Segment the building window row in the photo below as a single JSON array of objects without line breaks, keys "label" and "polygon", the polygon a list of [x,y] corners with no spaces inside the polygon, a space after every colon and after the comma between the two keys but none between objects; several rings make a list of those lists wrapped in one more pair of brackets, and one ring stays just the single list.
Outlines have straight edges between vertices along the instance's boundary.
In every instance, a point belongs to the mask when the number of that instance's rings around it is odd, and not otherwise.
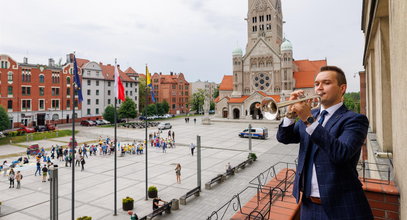
[{"label": "building window row", "polygon": [[22,94],[23,96],[27,96],[31,95],[31,87],[23,86],[22,89]]},{"label": "building window row", "polygon": [[8,68],[9,64],[8,66],[8,61],[1,61],[1,68],[8,69]]},{"label": "building window row", "polygon": [[52,96],[59,96],[59,88],[53,88],[51,89],[52,93]]}]

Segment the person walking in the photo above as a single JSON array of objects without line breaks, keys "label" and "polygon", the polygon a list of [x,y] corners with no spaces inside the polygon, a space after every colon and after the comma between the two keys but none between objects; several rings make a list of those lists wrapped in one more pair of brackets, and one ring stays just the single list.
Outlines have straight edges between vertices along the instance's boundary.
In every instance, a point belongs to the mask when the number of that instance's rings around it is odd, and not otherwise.
[{"label": "person walking", "polygon": [[76,162],[75,160],[75,166],[78,165],[76,166],[80,166],[80,164],[81,156],[78,152],[75,157]]},{"label": "person walking", "polygon": [[9,188],[14,188],[15,178],[15,173],[13,168],[11,168],[9,174],[9,180],[10,184]]},{"label": "person walking", "polygon": [[194,119],[194,124],[196,124],[196,120],[197,121],[195,117]]},{"label": "person walking", "polygon": [[48,169],[46,165],[44,165],[42,169],[43,175],[42,174],[43,177],[42,182],[46,182],[47,175],[48,173]]},{"label": "person walking", "polygon": [[17,181],[17,185],[16,189],[20,189],[21,185],[21,181],[23,177],[23,176],[20,171],[17,171],[17,173],[15,177],[16,181]]},{"label": "person walking", "polygon": [[[305,101],[296,103],[288,107],[287,113],[277,131],[277,139],[280,143],[287,144],[300,143],[297,169],[295,175],[293,195],[298,203],[302,199],[300,217],[302,219],[373,219],[373,214],[358,176],[357,166],[360,156],[362,147],[367,135],[369,122],[366,116],[348,110],[343,103],[343,99],[347,86],[345,74],[341,69],[335,66],[323,66],[315,77],[314,84],[315,93],[320,96],[320,109],[312,110],[309,102]],[[304,96],[304,91],[296,90],[290,94],[289,100],[296,100]],[[299,120],[294,119],[293,115],[297,115]]]},{"label": "person walking", "polygon": [[181,167],[180,163],[177,163],[175,170],[176,174],[176,179],[177,183],[179,183],[180,185],[181,181]]},{"label": "person walking", "polygon": [[190,145],[191,155],[194,156],[195,145],[192,143]]},{"label": "person walking", "polygon": [[81,171],[85,170],[84,169],[84,166],[86,162],[85,161],[84,157],[82,156],[80,157]]},{"label": "person walking", "polygon": [[176,132],[172,131],[172,140],[176,141],[175,140],[175,133]]},{"label": "person walking", "polygon": [[37,175],[37,171],[40,176],[41,174],[41,165],[40,161],[37,160],[36,167],[35,177]]}]

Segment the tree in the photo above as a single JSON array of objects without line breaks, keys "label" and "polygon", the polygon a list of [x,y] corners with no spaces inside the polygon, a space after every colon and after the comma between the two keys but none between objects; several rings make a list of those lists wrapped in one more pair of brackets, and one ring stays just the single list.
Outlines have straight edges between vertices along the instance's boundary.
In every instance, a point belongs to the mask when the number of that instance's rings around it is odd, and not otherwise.
[{"label": "tree", "polygon": [[213,98],[217,98],[219,95],[219,87],[218,85],[216,89],[215,87],[213,94]]},{"label": "tree", "polygon": [[103,114],[103,118],[106,120],[110,121],[108,122],[114,123],[114,112],[115,110],[113,106],[112,105],[108,105],[105,109]]},{"label": "tree", "polygon": [[210,110],[215,110],[215,104],[212,100],[210,103]]},{"label": "tree", "polygon": [[10,128],[10,120],[8,115],[4,108],[1,105],[0,107],[0,131],[2,131]]},{"label": "tree", "polygon": [[149,104],[147,107],[147,116],[157,115],[157,108],[155,104]]},{"label": "tree", "polygon": [[353,93],[348,93],[344,94],[344,105],[350,110],[355,112],[360,113],[360,93],[358,92],[351,92]]},{"label": "tree", "polygon": [[168,114],[170,108],[169,104],[166,100],[165,98],[162,103],[163,104],[164,114]]},{"label": "tree", "polygon": [[144,77],[139,77],[139,96],[138,101],[139,111],[142,113],[144,110],[145,105],[146,101],[146,78]]},{"label": "tree", "polygon": [[191,110],[197,111],[199,112],[201,110],[204,103],[205,97],[205,91],[201,89],[197,89],[199,90],[193,94],[192,93],[191,106]]},{"label": "tree", "polygon": [[119,118],[135,118],[137,115],[136,106],[135,108],[135,103],[131,98],[127,97],[126,97],[125,101],[122,103],[118,111]]}]

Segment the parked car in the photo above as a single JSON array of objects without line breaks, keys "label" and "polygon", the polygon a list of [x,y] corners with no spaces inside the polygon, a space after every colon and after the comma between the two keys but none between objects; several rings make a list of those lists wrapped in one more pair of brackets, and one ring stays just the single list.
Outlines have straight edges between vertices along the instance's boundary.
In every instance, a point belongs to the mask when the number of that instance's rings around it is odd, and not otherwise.
[{"label": "parked car", "polygon": [[93,121],[89,120],[83,120],[85,121],[81,121],[80,125],[85,126],[95,126],[96,125]]},{"label": "parked car", "polygon": [[[268,135],[268,129],[266,128],[251,128],[251,135],[252,138],[267,139]],[[248,137],[250,136],[249,129],[247,129],[249,128],[245,129],[241,132],[240,132],[238,136],[243,138]]]},{"label": "parked car", "polygon": [[110,124],[111,124],[110,121],[108,121],[104,119],[100,120],[104,122],[104,124],[107,124],[105,125]]},{"label": "parked car", "polygon": [[166,122],[164,123],[165,122],[161,122],[157,127],[159,130],[170,129],[172,128],[172,126],[170,123]]},{"label": "parked car", "polygon": [[39,125],[35,127],[35,131],[38,132],[48,131],[47,130],[49,129],[44,125]]},{"label": "parked car", "polygon": [[16,130],[21,132],[28,133],[34,133],[35,131],[35,129],[34,128],[30,128],[25,126],[22,126]]},{"label": "parked car", "polygon": [[53,124],[46,124],[45,126],[47,127],[48,131],[52,131],[57,129],[56,128]]},{"label": "parked car", "polygon": [[140,115],[139,120],[147,120],[147,117],[145,116],[141,116]]},{"label": "parked car", "polygon": [[95,120],[94,122],[97,126],[106,124],[101,120]]}]

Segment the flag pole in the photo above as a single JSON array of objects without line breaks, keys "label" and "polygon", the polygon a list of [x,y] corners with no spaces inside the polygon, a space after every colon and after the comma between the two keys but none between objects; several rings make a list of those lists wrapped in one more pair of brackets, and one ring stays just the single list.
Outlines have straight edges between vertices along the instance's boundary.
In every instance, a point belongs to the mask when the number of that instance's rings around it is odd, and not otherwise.
[{"label": "flag pole", "polygon": [[145,200],[148,200],[148,126],[147,113],[148,95],[148,84],[147,80],[148,68],[146,63],[146,85],[145,89],[146,93],[145,104],[144,110],[145,122],[145,171],[145,193]]},{"label": "flag pole", "polygon": [[[114,110],[115,108],[114,115],[114,138],[114,216],[117,216],[117,96],[117,92],[115,95],[115,101]],[[115,68],[117,68],[117,59],[115,59]],[[117,80],[116,77],[115,80]],[[117,87],[116,89],[118,89]]]},{"label": "flag pole", "polygon": [[[71,152],[71,158],[72,178],[72,190],[71,195],[72,193],[71,206],[71,219],[74,220],[75,220],[74,212],[75,208],[75,160],[74,154],[75,146],[74,148],[75,142],[75,97],[76,85],[77,87],[75,80],[74,81],[74,93],[72,96],[72,103],[73,107],[72,114],[72,133]],[[75,68],[76,63],[75,61],[76,57],[74,52],[74,60],[73,65],[74,73],[76,66]]]}]

